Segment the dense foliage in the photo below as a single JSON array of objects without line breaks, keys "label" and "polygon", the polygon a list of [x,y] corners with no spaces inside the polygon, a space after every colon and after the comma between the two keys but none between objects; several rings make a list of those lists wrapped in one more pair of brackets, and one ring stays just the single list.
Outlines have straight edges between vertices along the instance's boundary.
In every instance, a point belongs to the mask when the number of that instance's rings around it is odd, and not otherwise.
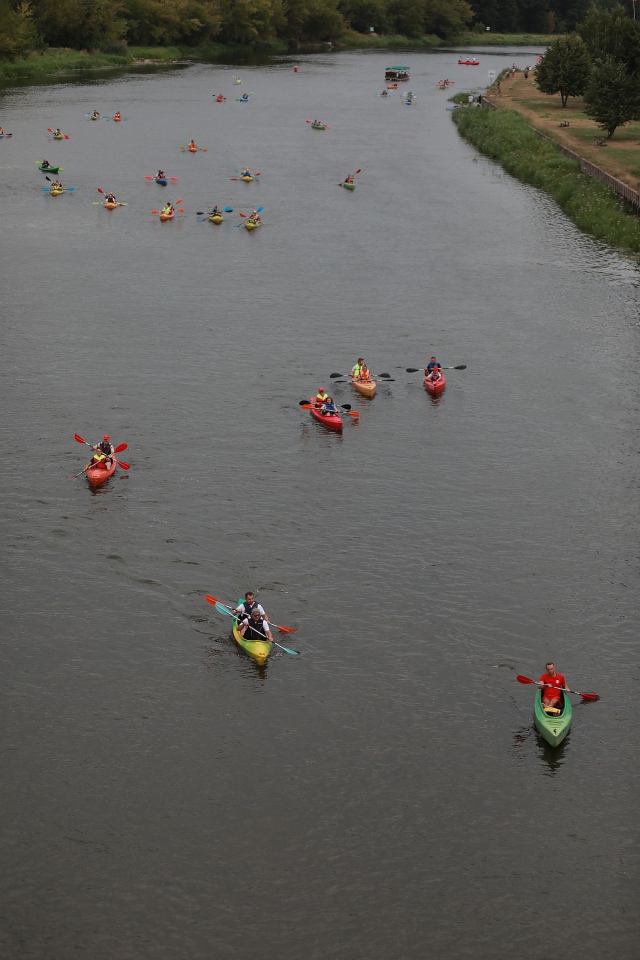
[{"label": "dense foliage", "polygon": [[552,95],[560,92],[563,107],[566,107],[568,97],[581,96],[588,85],[592,67],[591,60],[586,44],[578,34],[569,34],[553,41],[538,65],[536,72],[536,82],[541,92]]},{"label": "dense foliage", "polygon": [[640,120],[640,79],[635,71],[631,73],[622,61],[609,56],[595,64],[585,95],[586,111],[588,116],[595,120],[610,139],[616,128],[634,120]]}]

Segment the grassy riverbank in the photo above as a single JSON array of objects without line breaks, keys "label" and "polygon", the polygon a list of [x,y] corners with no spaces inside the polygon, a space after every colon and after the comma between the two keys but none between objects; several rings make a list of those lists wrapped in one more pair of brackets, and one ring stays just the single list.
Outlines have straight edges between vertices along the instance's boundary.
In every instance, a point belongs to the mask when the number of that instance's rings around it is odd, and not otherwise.
[{"label": "grassy riverbank", "polygon": [[539,188],[549,194],[582,231],[623,251],[640,255],[640,220],[626,210],[624,204],[615,193],[603,184],[580,173],[578,163],[561,154],[552,144],[536,135],[523,116],[512,110],[472,109],[455,110],[452,115],[461,134],[483,153],[501,164],[508,172],[524,182]]},{"label": "grassy riverbank", "polygon": [[[90,52],[58,48],[36,51],[21,59],[0,62],[0,83],[29,80],[39,81],[60,75],[129,66],[145,60],[158,61],[194,60],[209,61],[236,53],[241,56],[251,52],[281,54],[289,50],[292,54],[305,52],[305,47],[294,51],[283,41],[264,41],[253,49],[216,44],[203,47],[129,47],[118,45],[104,51]],[[349,31],[333,41],[333,49],[431,49],[444,46],[442,39],[434,35],[412,38],[393,35],[364,35]],[[468,33],[447,46],[546,46],[553,38],[543,35]],[[326,49],[326,45],[318,43],[313,49]]]}]

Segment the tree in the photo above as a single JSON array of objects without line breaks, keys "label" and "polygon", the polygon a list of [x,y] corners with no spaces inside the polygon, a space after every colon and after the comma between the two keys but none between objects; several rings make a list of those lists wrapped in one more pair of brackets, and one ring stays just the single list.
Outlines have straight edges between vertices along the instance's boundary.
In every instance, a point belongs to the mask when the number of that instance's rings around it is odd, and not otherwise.
[{"label": "tree", "polygon": [[610,139],[617,127],[622,126],[631,121],[640,119],[640,80],[635,72],[631,74],[623,63],[607,56],[603,61],[596,63],[585,94],[585,111],[589,117],[595,120],[600,128],[607,133],[607,138]]},{"label": "tree", "polygon": [[603,10],[592,6],[582,24],[578,27],[578,31],[584,40],[593,60],[604,60],[608,55],[624,63],[630,71],[640,69],[640,22],[630,19],[623,7],[618,4],[610,10]]},{"label": "tree", "polygon": [[552,95],[559,92],[561,96],[562,108],[566,108],[568,96],[581,96],[585,91],[591,72],[591,62],[587,48],[581,37],[575,34],[569,34],[553,41],[536,69],[536,82],[539,89],[546,94]]}]

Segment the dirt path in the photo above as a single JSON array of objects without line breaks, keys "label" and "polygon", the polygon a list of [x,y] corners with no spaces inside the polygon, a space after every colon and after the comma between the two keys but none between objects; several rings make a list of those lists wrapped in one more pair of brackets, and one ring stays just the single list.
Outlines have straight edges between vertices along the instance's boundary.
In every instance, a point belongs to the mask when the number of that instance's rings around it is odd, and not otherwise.
[{"label": "dirt path", "polygon": [[[584,114],[584,101],[580,98],[569,98],[567,108],[562,108],[560,95],[551,96],[541,93],[535,84],[535,74],[530,74],[526,81],[522,72],[517,72],[512,79],[501,81],[501,94],[497,93],[496,84],[489,90],[487,97],[499,108],[513,110],[522,114],[530,124],[555,141],[562,144],[636,190],[640,190],[640,122],[630,123],[616,130],[611,140],[603,148],[595,142],[603,136],[596,123]],[[568,126],[560,125],[568,122]]]}]

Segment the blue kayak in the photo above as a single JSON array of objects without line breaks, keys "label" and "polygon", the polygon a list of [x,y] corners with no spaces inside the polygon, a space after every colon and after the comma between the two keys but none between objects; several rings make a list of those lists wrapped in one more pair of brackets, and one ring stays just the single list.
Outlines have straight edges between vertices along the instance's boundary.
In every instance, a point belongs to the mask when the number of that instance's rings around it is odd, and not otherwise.
[{"label": "blue kayak", "polygon": [[161,185],[166,186],[168,182],[166,178],[160,178],[156,177],[155,179],[157,184]]}]

